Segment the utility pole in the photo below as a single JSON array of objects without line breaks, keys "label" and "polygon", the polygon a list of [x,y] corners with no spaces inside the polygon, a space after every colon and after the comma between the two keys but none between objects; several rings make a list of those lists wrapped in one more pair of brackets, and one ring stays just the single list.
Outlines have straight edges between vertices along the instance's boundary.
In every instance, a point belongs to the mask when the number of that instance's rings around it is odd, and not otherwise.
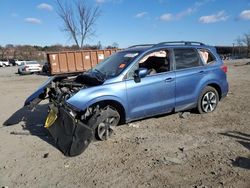
[{"label": "utility pole", "polygon": [[234,57],[234,45],[236,44],[232,43],[233,45],[232,53],[232,57]]}]

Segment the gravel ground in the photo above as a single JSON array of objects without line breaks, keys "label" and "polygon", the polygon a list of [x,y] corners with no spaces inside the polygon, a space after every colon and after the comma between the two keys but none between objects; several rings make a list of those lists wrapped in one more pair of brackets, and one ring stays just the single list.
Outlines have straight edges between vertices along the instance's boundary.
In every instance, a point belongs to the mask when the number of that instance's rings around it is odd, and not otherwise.
[{"label": "gravel ground", "polygon": [[[214,113],[203,115],[191,113],[175,114],[151,118],[117,127],[114,135],[106,142],[94,141],[83,154],[73,158],[66,157],[54,146],[53,141],[43,126],[47,113],[47,102],[42,103],[36,110],[32,112],[22,107],[25,100],[38,86],[46,80],[47,76],[35,75],[20,76],[16,74],[17,67],[0,68],[0,136],[1,140],[0,149],[0,187],[6,187],[152,187],[246,187],[250,187],[250,110],[250,65],[245,64],[250,60],[225,62],[228,66],[228,79],[230,86],[229,96],[221,102]],[[3,126],[4,123],[14,124],[10,126]]]}]

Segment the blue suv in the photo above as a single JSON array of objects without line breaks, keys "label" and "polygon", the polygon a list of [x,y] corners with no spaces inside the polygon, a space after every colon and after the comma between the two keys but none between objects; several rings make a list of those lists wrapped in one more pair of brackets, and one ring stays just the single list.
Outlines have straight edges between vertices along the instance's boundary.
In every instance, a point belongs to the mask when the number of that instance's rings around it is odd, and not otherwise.
[{"label": "blue suv", "polygon": [[217,53],[215,48],[199,42],[178,41],[176,42],[165,42],[157,44],[137,45],[118,52],[109,57],[92,69],[81,74],[75,75],[64,75],[51,77],[33,94],[26,100],[25,105],[33,106],[44,99],[49,98],[50,102],[49,106],[50,110],[46,121],[45,126],[54,138],[59,149],[66,155],[72,156],[80,154],[87,147],[91,140],[95,137],[100,140],[105,140],[111,135],[113,128],[119,124],[152,116],[174,112],[196,109],[200,113],[209,113],[215,110],[220,100],[228,94],[228,85],[226,73],[227,69]]}]

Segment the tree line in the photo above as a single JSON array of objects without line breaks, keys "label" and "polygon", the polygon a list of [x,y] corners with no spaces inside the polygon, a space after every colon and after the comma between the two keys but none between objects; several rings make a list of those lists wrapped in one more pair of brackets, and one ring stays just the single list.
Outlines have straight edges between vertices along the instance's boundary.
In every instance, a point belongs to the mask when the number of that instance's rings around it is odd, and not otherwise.
[{"label": "tree line", "polygon": [[[10,59],[27,60],[31,60],[46,61],[46,55],[48,52],[69,51],[79,50],[79,47],[75,45],[68,46],[64,46],[60,44],[52,45],[48,46],[28,45],[18,45],[8,44],[4,46],[0,46],[0,60],[3,59]],[[82,46],[81,50],[91,50],[106,49],[110,49],[117,48],[120,46],[116,43],[114,43],[110,45],[103,47],[99,41],[97,45],[91,45],[87,44],[83,46]]]}]

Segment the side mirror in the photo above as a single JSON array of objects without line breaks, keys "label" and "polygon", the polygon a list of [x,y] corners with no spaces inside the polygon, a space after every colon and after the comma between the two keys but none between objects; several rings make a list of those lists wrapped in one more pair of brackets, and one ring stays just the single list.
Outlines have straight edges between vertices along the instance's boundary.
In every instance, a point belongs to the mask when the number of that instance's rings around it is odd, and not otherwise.
[{"label": "side mirror", "polygon": [[147,68],[140,68],[136,70],[135,69],[134,76],[134,81],[137,83],[141,81],[141,77],[142,78],[146,77],[148,70]]}]

